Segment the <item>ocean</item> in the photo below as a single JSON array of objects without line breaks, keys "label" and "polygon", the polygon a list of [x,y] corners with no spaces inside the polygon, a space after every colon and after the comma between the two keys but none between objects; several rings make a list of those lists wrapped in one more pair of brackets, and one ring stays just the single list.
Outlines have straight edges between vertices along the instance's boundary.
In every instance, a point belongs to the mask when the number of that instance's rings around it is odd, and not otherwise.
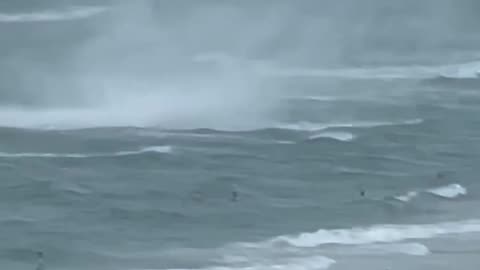
[{"label": "ocean", "polygon": [[480,160],[480,49],[478,1],[357,1],[187,0],[91,1],[69,0],[23,1],[5,0],[0,3],[0,267],[6,270],[42,269],[83,270],[169,270],[190,269],[213,270],[305,270],[396,269],[475,270],[480,264],[480,182],[476,179]]}]

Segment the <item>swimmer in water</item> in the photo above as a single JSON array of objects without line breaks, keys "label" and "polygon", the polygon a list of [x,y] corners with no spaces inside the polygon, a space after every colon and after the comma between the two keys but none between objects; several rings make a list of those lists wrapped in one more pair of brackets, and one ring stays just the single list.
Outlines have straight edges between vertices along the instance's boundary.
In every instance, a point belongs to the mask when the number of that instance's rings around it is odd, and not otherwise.
[{"label": "swimmer in water", "polygon": [[447,175],[447,173],[445,172],[437,172],[436,177],[438,179],[445,179]]},{"label": "swimmer in water", "polygon": [[231,193],[231,201],[234,202],[238,201],[239,194],[237,190],[238,190],[236,185],[234,184],[232,188],[233,189]]},{"label": "swimmer in water", "polygon": [[238,192],[235,190],[233,190],[232,193],[231,201],[234,202],[236,202],[238,199]]},{"label": "swimmer in water", "polygon": [[363,198],[364,197],[366,196],[366,192],[363,188],[360,192],[360,194]]},{"label": "swimmer in water", "polygon": [[36,266],[35,270],[45,270],[44,262],[43,259],[44,257],[43,252],[40,251],[36,253],[38,258],[37,266]]}]

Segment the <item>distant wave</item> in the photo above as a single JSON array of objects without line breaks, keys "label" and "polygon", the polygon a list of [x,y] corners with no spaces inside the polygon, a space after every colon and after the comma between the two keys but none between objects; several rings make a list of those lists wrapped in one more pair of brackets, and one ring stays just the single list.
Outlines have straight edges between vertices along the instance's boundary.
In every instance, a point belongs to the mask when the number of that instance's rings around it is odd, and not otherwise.
[{"label": "distant wave", "polygon": [[[306,256],[302,258],[286,259],[282,258],[278,258],[274,261],[270,262],[252,263],[248,263],[248,265],[229,265],[228,267],[222,266],[216,266],[201,268],[199,270],[261,270],[279,270],[283,269],[302,270],[307,270],[328,269],[336,261],[328,257],[320,256]],[[166,270],[188,270],[192,268],[174,268]],[[154,270],[152,269],[134,269],[137,270]]]},{"label": "distant wave", "polygon": [[346,98],[347,97],[332,96],[286,96],[282,99],[289,100],[302,100],[313,101],[326,102],[342,100],[349,100],[354,99],[350,97]]},{"label": "distant wave", "polygon": [[418,196],[418,192],[416,191],[410,191],[403,195],[395,196],[395,199],[405,202],[407,202],[414,198]]},{"label": "distant wave", "polygon": [[134,151],[121,151],[110,153],[93,153],[89,154],[77,153],[12,153],[0,152],[0,158],[83,158],[104,157],[127,156],[133,155],[137,155],[147,153],[172,153],[172,146],[150,146],[152,147],[147,147]]},{"label": "distant wave", "polygon": [[327,129],[332,128],[369,128],[383,126],[409,125],[414,125],[422,123],[424,119],[410,119],[412,120],[399,121],[395,122],[381,121],[376,122],[374,121],[361,121],[353,122],[323,123],[301,122],[293,124],[286,124],[278,126],[278,128],[283,129],[295,130],[300,131],[318,131]]},{"label": "distant wave", "polygon": [[335,78],[358,79],[423,79],[434,78],[440,76],[459,78],[471,78],[476,77],[476,73],[480,70],[480,61],[473,61],[464,63],[440,65],[423,65],[393,66],[369,67],[327,69],[321,68],[296,68],[288,67],[284,68],[278,67],[270,67],[262,71],[263,74],[268,76],[291,77],[314,77]]},{"label": "distant wave", "polygon": [[438,77],[426,79],[421,82],[427,85],[440,86],[441,86],[449,88],[453,87],[458,88],[475,89],[479,87],[480,85],[480,77],[461,77],[451,76],[453,77],[445,76],[438,76]]},{"label": "distant wave", "polygon": [[435,224],[409,225],[378,225],[367,228],[360,228],[344,229],[324,230],[322,229],[312,233],[304,233],[294,236],[282,236],[272,239],[270,243],[287,243],[296,247],[314,247],[326,244],[361,245],[361,244],[384,243],[397,242],[412,239],[427,239],[449,234],[456,234],[480,232],[480,220],[467,220],[463,221],[439,223]]},{"label": "distant wave", "polygon": [[63,21],[83,19],[97,15],[106,11],[108,9],[105,7],[95,7],[78,7],[72,8],[65,10],[55,10],[43,11],[28,13],[20,13],[12,14],[0,13],[0,23],[11,23],[34,22]]},{"label": "distant wave", "polygon": [[454,183],[449,185],[444,186],[425,190],[421,191],[410,191],[407,193],[403,195],[396,196],[395,198],[401,201],[407,202],[418,196],[419,194],[424,193],[428,193],[441,197],[446,198],[450,198],[450,199],[458,197],[462,195],[466,195],[467,193],[467,189],[461,185],[459,184]]},{"label": "distant wave", "polygon": [[363,96],[363,97],[348,95],[350,96],[304,96],[292,97],[288,99],[298,100],[311,101],[322,102],[343,101],[347,101],[366,102],[381,102],[386,104],[387,100],[383,99],[368,97]]},{"label": "distant wave", "polygon": [[363,246],[362,247],[361,251],[356,253],[363,252],[369,254],[382,254],[397,253],[410,255],[415,256],[424,256],[430,254],[430,250],[425,245],[418,243],[393,243],[391,244],[375,244]]},{"label": "distant wave", "polygon": [[[265,241],[253,242],[234,243],[222,248],[222,260],[216,261],[228,265],[202,268],[212,270],[236,269],[240,270],[253,269],[326,269],[337,262],[329,257],[315,256],[319,253],[330,255],[338,254],[348,255],[404,254],[414,256],[424,256],[430,254],[429,248],[421,243],[409,243],[404,241],[411,239],[428,239],[450,234],[476,233],[480,231],[480,220],[465,220],[461,221],[430,224],[409,224],[405,225],[387,224],[381,224],[368,227],[362,227],[346,229],[335,229],[329,230],[323,229],[309,233],[301,233],[297,235],[281,235]],[[274,260],[270,259],[273,250],[279,254]]]},{"label": "distant wave", "polygon": [[398,254],[402,254],[414,256],[425,256],[431,253],[428,247],[420,243],[413,242],[409,242],[403,243],[383,243],[369,244],[357,246],[358,245],[344,246],[346,245],[338,246],[329,246],[328,249],[329,254],[354,255],[360,255],[364,256],[373,255]]},{"label": "distant wave", "polygon": [[447,198],[453,198],[457,197],[461,195],[465,195],[468,193],[467,192],[466,188],[465,188],[459,184],[452,184],[445,186],[428,190],[426,191],[428,192],[435,195]]},{"label": "distant wave", "polygon": [[[152,104],[144,105],[143,111],[141,101],[131,106],[127,105],[123,106],[121,102],[112,107],[87,109],[54,109],[34,110],[8,106],[4,107],[0,106],[0,127],[10,127],[45,130],[78,130],[92,128],[127,127],[135,127],[139,128],[156,127],[157,129],[161,126],[168,130],[175,131],[196,131],[201,130],[209,132],[254,132],[275,129],[282,129],[298,131],[319,131],[331,128],[366,128],[382,126],[413,125],[422,123],[424,119],[415,119],[395,121],[362,121],[319,123],[305,121],[293,123],[275,123],[260,116],[253,118],[256,114],[248,116],[237,121],[225,121],[233,116],[232,112],[224,112],[228,115],[221,116],[220,107],[229,105],[220,105],[209,111],[204,103],[201,107],[205,106],[205,110],[196,107],[183,112],[184,106],[156,106]],[[151,98],[153,103],[156,98]],[[218,118],[218,121],[212,121]],[[198,119],[193,116],[198,116]]]},{"label": "distant wave", "polygon": [[354,134],[346,132],[324,132],[316,134],[310,136],[309,139],[312,140],[320,139],[325,138],[334,139],[334,140],[346,142],[353,141],[356,137]]}]

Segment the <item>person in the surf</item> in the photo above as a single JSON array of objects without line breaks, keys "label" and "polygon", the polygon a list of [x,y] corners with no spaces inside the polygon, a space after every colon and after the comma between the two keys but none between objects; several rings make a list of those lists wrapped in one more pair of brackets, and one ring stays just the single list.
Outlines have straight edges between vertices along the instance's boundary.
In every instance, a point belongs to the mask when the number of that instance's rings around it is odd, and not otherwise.
[{"label": "person in the surf", "polygon": [[439,172],[437,172],[436,177],[438,179],[445,179],[447,175],[447,172],[441,171]]},{"label": "person in the surf", "polygon": [[238,199],[238,192],[235,190],[233,190],[231,196],[231,200],[232,202],[236,202]]},{"label": "person in the surf", "polygon": [[361,189],[360,194],[361,197],[365,197],[366,195],[366,191],[363,189]]},{"label": "person in the surf", "polygon": [[35,254],[37,254],[37,259],[38,259],[36,268],[34,269],[37,270],[45,270],[44,261],[44,256],[43,252],[39,251]]},{"label": "person in the surf", "polygon": [[231,201],[234,202],[238,201],[239,193],[238,193],[236,185],[233,185],[231,193]]}]

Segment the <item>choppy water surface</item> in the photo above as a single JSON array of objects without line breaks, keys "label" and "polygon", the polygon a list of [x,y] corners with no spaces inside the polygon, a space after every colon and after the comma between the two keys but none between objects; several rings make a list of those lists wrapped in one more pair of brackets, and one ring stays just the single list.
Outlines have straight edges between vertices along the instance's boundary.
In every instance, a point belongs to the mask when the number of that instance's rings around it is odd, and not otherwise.
[{"label": "choppy water surface", "polygon": [[51,0],[40,3],[0,3],[0,179],[0,264],[2,269],[34,269],[39,264],[36,252],[43,251],[45,269],[90,269],[97,270],[169,269],[238,270],[267,269],[311,270],[324,269],[447,269],[477,269],[480,237],[478,166],[480,159],[480,97],[476,72],[480,69],[475,1],[444,2],[344,1],[264,1],[139,1],[65,2]]}]

